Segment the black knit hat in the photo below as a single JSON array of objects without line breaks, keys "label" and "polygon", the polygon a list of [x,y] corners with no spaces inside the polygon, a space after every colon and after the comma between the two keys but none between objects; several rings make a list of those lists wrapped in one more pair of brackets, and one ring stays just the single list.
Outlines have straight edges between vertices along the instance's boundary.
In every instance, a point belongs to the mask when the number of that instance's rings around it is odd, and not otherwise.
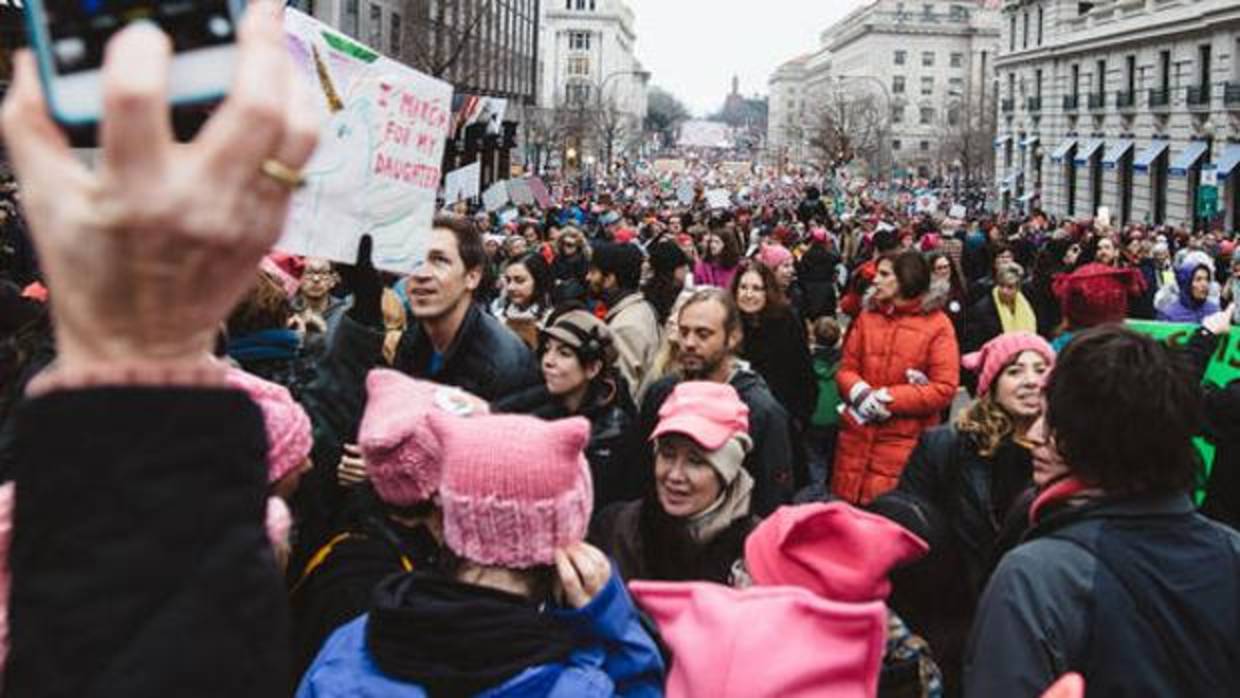
[{"label": "black knit hat", "polygon": [[652,245],[649,250],[649,259],[652,269],[657,273],[670,274],[677,268],[689,265],[689,259],[680,248],[672,242],[664,240]]}]

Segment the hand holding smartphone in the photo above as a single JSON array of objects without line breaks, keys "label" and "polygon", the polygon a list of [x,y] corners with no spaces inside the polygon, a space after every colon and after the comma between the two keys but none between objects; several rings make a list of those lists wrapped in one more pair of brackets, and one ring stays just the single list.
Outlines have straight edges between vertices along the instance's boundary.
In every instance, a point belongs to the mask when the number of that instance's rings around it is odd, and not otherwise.
[{"label": "hand holding smartphone", "polygon": [[170,104],[181,107],[210,104],[223,98],[234,77],[236,57],[236,26],[244,7],[244,0],[26,0],[25,7],[27,29],[52,117],[68,130],[94,129],[102,114],[101,68],[108,39],[133,22],[151,22],[170,37],[174,52],[169,87]]}]

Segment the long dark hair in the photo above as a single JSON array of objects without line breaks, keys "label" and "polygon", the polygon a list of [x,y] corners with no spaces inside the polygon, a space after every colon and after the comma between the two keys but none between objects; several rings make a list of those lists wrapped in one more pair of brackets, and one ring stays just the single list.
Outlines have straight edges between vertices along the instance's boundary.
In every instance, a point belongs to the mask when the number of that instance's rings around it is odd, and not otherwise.
[{"label": "long dark hair", "polygon": [[505,270],[511,266],[520,264],[528,271],[534,283],[534,290],[531,304],[543,308],[550,307],[550,295],[553,288],[553,279],[550,267],[539,252],[530,252],[510,262],[505,265]]},{"label": "long dark hair", "polygon": [[710,254],[709,244],[706,244],[705,257],[708,261],[729,269],[735,267],[741,259],[740,243],[735,234],[723,226],[711,229],[706,235],[711,236],[717,236],[722,242],[722,252],[717,256]]},{"label": "long dark hair", "polygon": [[780,287],[773,271],[755,259],[747,259],[742,261],[733,277],[730,289],[731,297],[736,300],[743,277],[751,272],[759,275],[763,282],[766,298],[766,302],[762,310],[756,318],[746,318],[751,321],[755,320],[759,323],[774,319],[786,317],[790,312],[790,305],[786,296]]}]

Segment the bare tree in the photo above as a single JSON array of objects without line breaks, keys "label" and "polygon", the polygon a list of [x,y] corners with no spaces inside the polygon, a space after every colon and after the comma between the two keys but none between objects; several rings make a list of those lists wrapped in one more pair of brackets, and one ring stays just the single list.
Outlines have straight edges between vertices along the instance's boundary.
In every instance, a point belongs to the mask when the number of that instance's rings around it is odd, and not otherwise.
[{"label": "bare tree", "polygon": [[592,112],[593,127],[599,143],[603,151],[606,168],[610,170],[617,144],[624,142],[628,133],[631,117],[619,109],[614,98],[609,98],[606,102],[598,105]]},{"label": "bare tree", "polygon": [[872,168],[877,168],[884,136],[884,116],[874,95],[862,93],[842,86],[828,88],[816,101],[807,124],[811,156],[831,171],[844,167],[857,160],[868,161]]},{"label": "bare tree", "polygon": [[977,107],[971,95],[949,97],[943,113],[943,136],[940,142],[940,162],[948,170],[957,169],[967,182],[974,183],[989,181],[993,166],[994,150],[993,144],[997,128],[995,109],[984,110]]},{"label": "bare tree", "polygon": [[524,132],[523,141],[527,149],[527,156],[535,171],[541,173],[551,153],[561,150],[566,126],[556,109],[528,108],[521,123]]},{"label": "bare tree", "polygon": [[491,72],[509,58],[497,41],[503,30],[499,27],[495,0],[402,0],[402,14],[410,19],[411,32],[401,44],[400,60],[428,75],[462,86],[472,87],[480,85]]}]

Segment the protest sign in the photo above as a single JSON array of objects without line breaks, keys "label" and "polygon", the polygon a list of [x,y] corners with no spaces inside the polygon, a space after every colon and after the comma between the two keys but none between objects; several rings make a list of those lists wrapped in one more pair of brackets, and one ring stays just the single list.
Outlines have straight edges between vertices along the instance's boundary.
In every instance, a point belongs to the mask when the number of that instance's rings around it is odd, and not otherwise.
[{"label": "protest sign", "polygon": [[535,176],[527,178],[527,183],[533,196],[539,207],[546,209],[551,207],[552,203],[552,198],[546,185],[541,178]]},{"label": "protest sign", "polygon": [[453,204],[459,201],[477,198],[480,194],[480,188],[481,170],[480,163],[475,162],[446,174],[444,199],[447,204]]},{"label": "protest sign", "polygon": [[[1224,387],[1233,380],[1240,378],[1240,331],[1233,331],[1225,338],[1219,341],[1205,372],[1203,383]],[[1131,320],[1126,323],[1129,328],[1158,340],[1177,346],[1186,343],[1197,330],[1197,326],[1189,323],[1174,323]],[[1215,454],[1215,446],[1204,439],[1197,439],[1196,443],[1208,473],[1212,466]]]},{"label": "protest sign", "polygon": [[655,160],[653,164],[653,168],[656,172],[664,174],[679,174],[687,171],[687,163],[682,159],[673,159],[672,158]]},{"label": "protest sign", "polygon": [[279,250],[353,264],[361,235],[372,236],[374,266],[398,273],[409,272],[423,261],[441,178],[440,166],[451,119],[452,85],[425,75],[381,55],[301,12],[285,9],[286,44],[301,78],[315,97],[307,107],[318,113],[323,124],[316,153],[303,170],[306,184],[294,194]]},{"label": "protest sign", "polygon": [[513,203],[519,206],[527,206],[535,204],[535,199],[526,179],[511,179],[508,183],[508,193],[510,198]]},{"label": "protest sign", "polygon": [[953,219],[964,220],[967,215],[967,210],[965,206],[960,204],[954,204],[949,211],[949,217]]},{"label": "protest sign", "polygon": [[483,201],[485,209],[489,212],[493,212],[503,207],[510,201],[507,180],[493,183],[483,194]]},{"label": "protest sign", "polygon": [[712,209],[727,209],[731,204],[731,198],[729,192],[724,189],[713,189],[706,192],[705,196],[709,206]]},{"label": "protest sign", "polygon": [[680,203],[686,205],[690,204],[694,201],[695,195],[694,187],[690,184],[684,182],[677,190],[676,196]]}]

